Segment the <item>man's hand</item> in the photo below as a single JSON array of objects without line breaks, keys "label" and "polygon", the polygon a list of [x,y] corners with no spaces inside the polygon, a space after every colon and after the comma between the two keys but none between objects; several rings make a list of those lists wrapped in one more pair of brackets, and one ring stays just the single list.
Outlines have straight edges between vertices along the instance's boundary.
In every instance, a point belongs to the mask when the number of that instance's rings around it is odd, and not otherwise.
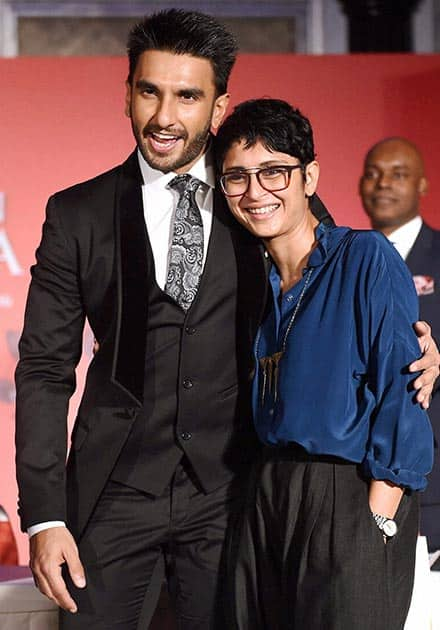
[{"label": "man's hand", "polygon": [[66,563],[73,582],[78,588],[83,588],[86,584],[84,570],[79,557],[78,549],[74,540],[67,528],[63,527],[52,527],[33,535],[30,539],[30,565],[36,585],[41,592],[62,608],[72,613],[77,612],[77,605],[70,595],[61,574],[61,565]]},{"label": "man's hand", "polygon": [[414,324],[414,327],[423,356],[418,360],[412,363],[409,367],[410,372],[423,371],[415,380],[413,385],[415,390],[417,391],[416,398],[425,410],[429,407],[431,396],[434,386],[435,381],[439,375],[440,355],[436,344],[431,335],[431,327],[425,322],[421,321]]}]

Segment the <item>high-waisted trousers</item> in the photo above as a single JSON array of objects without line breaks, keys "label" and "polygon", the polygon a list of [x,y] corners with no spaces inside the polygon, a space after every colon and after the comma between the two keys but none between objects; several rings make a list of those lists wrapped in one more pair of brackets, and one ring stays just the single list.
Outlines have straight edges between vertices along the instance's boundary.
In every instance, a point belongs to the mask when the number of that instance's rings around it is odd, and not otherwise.
[{"label": "high-waisted trousers", "polygon": [[251,477],[246,508],[229,549],[229,586],[230,618],[227,630],[401,630],[404,625],[412,593],[418,525],[418,493],[405,492],[395,517],[398,533],[385,543],[382,534],[372,516],[368,498],[369,483],[362,476],[358,465],[333,457],[310,456],[298,445],[282,448],[266,448]]}]

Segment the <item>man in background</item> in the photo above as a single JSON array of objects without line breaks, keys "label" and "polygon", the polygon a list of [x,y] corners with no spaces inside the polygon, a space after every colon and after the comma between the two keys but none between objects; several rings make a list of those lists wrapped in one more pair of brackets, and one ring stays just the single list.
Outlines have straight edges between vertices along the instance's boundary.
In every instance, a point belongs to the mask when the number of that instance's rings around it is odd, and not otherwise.
[{"label": "man in background", "polygon": [[[364,209],[371,221],[372,227],[381,232],[392,242],[407,264],[412,273],[420,305],[420,317],[431,324],[434,338],[440,339],[440,231],[432,229],[423,220],[420,214],[421,201],[428,189],[422,155],[416,146],[406,138],[392,137],[378,142],[367,152],[360,184],[360,193]],[[437,383],[429,413],[435,434],[435,461],[433,470],[430,476],[427,490],[421,494],[421,534],[427,536],[430,552],[440,548],[440,459],[438,455],[440,438],[440,388]]]}]

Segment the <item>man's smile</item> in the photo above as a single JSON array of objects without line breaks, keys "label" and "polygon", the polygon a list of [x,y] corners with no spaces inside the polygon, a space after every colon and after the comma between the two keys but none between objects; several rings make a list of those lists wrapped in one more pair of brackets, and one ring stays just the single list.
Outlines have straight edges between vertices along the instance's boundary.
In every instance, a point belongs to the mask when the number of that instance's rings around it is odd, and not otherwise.
[{"label": "man's smile", "polygon": [[167,132],[159,131],[161,132],[153,132],[145,131],[144,136],[155,152],[162,153],[167,153],[173,150],[181,139],[183,141],[182,136],[175,134]]},{"label": "man's smile", "polygon": [[388,195],[374,195],[372,198],[373,203],[379,205],[386,205],[395,203],[397,201],[395,197]]}]

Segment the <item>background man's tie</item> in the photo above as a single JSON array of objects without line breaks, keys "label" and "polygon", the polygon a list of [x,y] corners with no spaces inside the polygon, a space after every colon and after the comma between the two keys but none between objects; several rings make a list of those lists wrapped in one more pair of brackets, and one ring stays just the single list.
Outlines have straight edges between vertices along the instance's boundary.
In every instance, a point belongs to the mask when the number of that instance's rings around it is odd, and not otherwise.
[{"label": "background man's tie", "polygon": [[169,183],[169,187],[174,189],[180,194],[176,209],[172,242],[165,291],[171,297],[187,312],[196,294],[202,270],[203,254],[203,226],[200,212],[195,199],[195,193],[202,182],[187,174],[177,176]]}]

